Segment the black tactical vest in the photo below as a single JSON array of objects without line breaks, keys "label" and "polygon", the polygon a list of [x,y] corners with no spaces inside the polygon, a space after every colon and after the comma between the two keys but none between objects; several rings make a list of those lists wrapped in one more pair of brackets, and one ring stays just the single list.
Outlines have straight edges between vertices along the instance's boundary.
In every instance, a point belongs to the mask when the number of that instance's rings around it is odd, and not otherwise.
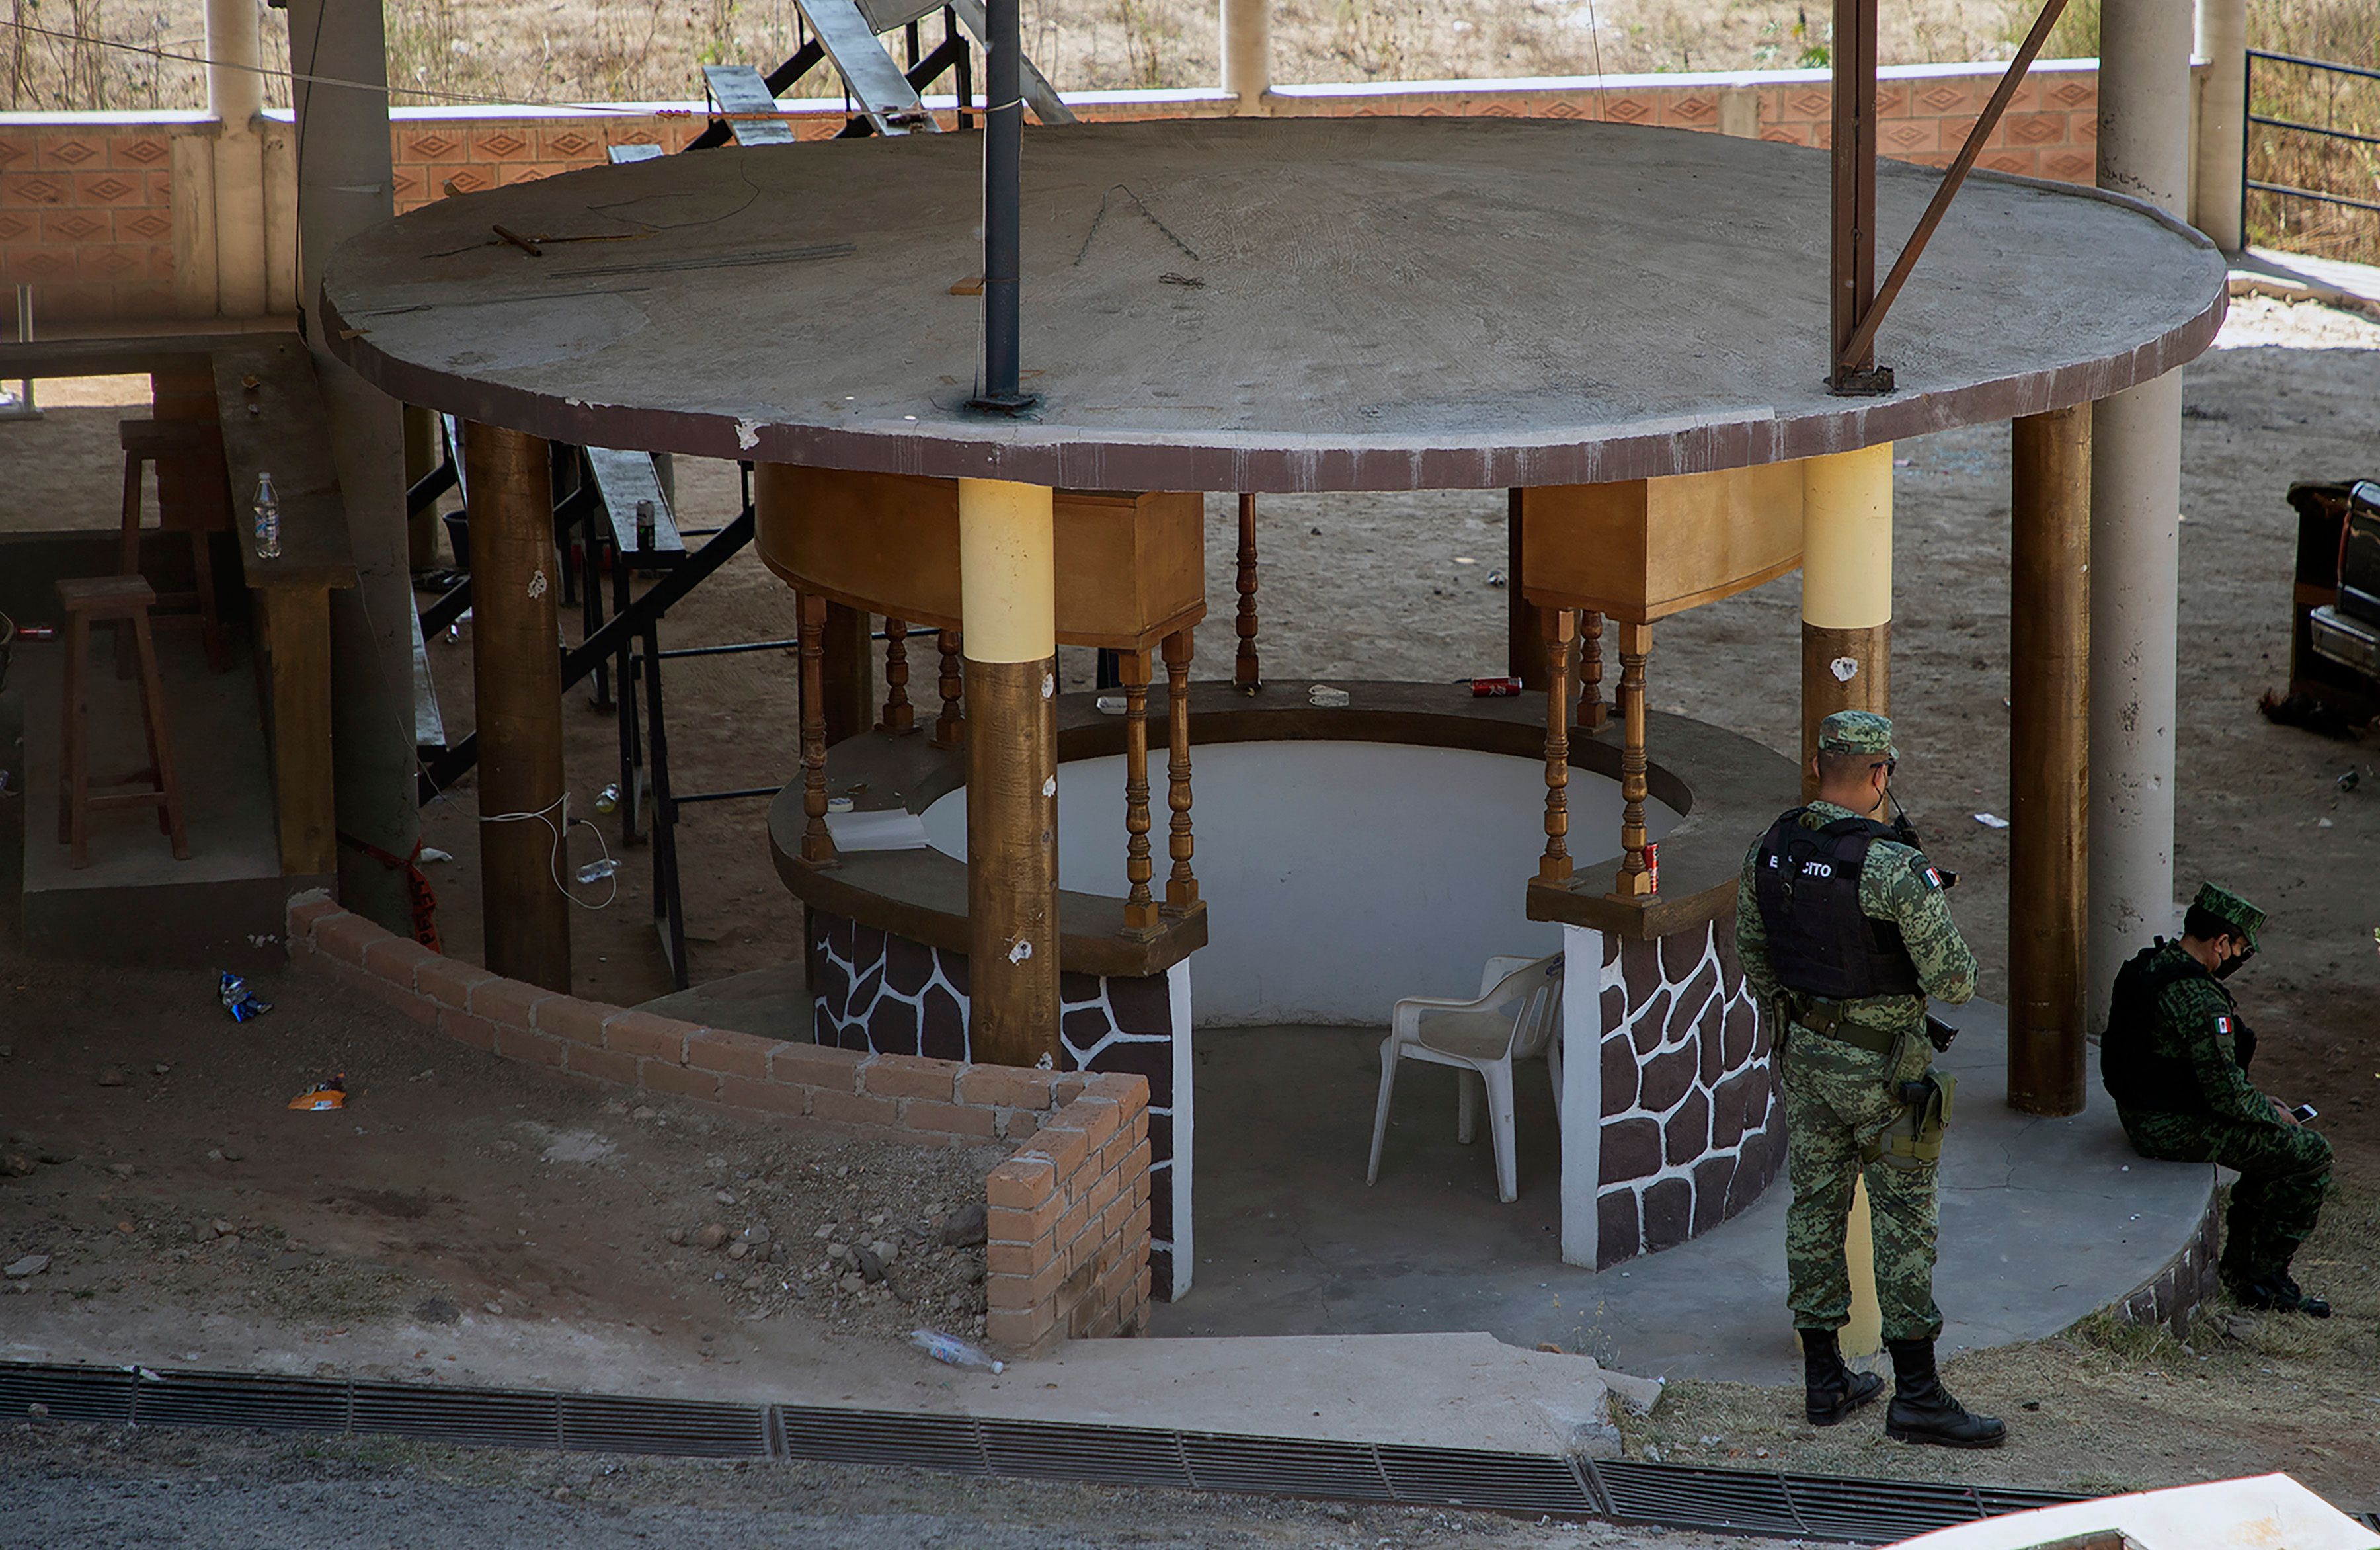
[{"label": "black tactical vest", "polygon": [[[2155,1004],[2166,987],[2192,976],[2212,976],[2195,960],[2184,953],[2161,965],[2151,962],[2167,944],[2161,936],[2129,960],[2116,975],[2102,1053],[2103,1085],[2118,1105],[2133,1110],[2201,1117],[2212,1112],[2192,1064],[2185,1058],[2156,1052],[2155,1045]],[[2235,1036],[2236,1061],[2244,1072],[2254,1054],[2254,1035],[2242,1025]]]},{"label": "black tactical vest", "polygon": [[1887,825],[1854,817],[1837,820],[1815,830],[1801,824],[1806,807],[1783,813],[1763,838],[1755,860],[1755,895],[1766,930],[1768,957],[1778,980],[1791,991],[1833,1000],[1852,1000],[1882,995],[1921,994],[1922,985],[1897,923],[1865,917],[1859,903],[1860,874],[1872,842],[1893,835]]}]

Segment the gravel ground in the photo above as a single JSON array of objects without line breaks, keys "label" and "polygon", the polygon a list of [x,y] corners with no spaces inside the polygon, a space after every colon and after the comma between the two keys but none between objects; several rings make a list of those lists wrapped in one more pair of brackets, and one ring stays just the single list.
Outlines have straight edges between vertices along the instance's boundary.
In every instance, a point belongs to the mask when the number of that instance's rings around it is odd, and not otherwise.
[{"label": "gravel ground", "polygon": [[445,1449],[373,1439],[287,1440],[238,1434],[131,1431],[17,1424],[0,1431],[0,1545],[60,1550],[121,1546],[266,1544],[284,1550],[454,1550],[568,1544],[579,1550],[888,1550],[960,1545],[971,1550],[1071,1550],[1123,1546],[1213,1550],[1477,1545],[1483,1550],[1783,1550],[1779,1542],[1503,1519],[1481,1514],[982,1480],[808,1464],[716,1464]]}]

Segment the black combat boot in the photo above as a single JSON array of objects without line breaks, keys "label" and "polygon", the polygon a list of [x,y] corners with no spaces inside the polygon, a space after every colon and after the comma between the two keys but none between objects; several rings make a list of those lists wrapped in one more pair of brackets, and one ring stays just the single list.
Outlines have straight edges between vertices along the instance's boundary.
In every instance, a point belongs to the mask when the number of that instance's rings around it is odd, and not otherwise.
[{"label": "black combat boot", "polygon": [[2235,1289],[2234,1296],[2242,1307],[2252,1310],[2299,1312],[2313,1318],[2329,1318],[2332,1307],[2325,1299],[2305,1293],[2285,1271],[2257,1278],[2245,1286]]},{"label": "black combat boot", "polygon": [[2006,1442],[2006,1427],[1998,1419],[1969,1413],[1941,1384],[1936,1371],[1935,1344],[1932,1338],[1888,1341],[1896,1373],[1895,1391],[1887,1413],[1887,1434],[1896,1440],[1965,1448],[1995,1448]]},{"label": "black combat boot", "polygon": [[1882,1378],[1852,1371],[1841,1359],[1837,1331],[1803,1328],[1798,1331],[1805,1361],[1806,1419],[1815,1426],[1830,1426],[1840,1422],[1883,1393]]}]

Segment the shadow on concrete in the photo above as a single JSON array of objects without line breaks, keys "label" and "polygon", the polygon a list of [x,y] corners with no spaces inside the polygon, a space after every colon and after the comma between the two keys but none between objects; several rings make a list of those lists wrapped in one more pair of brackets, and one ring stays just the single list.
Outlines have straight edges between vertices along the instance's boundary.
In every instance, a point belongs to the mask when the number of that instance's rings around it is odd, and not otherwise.
[{"label": "shadow on concrete", "polygon": [[[1334,1027],[1202,1031],[1196,1035],[1196,1285],[1184,1300],[1157,1309],[1153,1334],[1164,1336],[1304,1335],[1485,1330],[1515,1346],[1554,1343],[1629,1373],[1784,1384],[1800,1372],[1784,1297],[1783,1226],[1791,1190],[1782,1177],[1745,1214],[1685,1245],[1596,1274],[1560,1263],[1558,1239],[1558,1141],[1548,1077],[1535,1061],[1516,1072],[1520,1200],[1509,1207],[1497,1202],[1488,1143],[1456,1144],[1454,1073],[1411,1064],[1400,1076],[1379,1184],[1364,1184],[1382,1031]],[[1954,1014],[1966,1031],[1941,1065],[1961,1076],[1958,1106],[1945,1156],[1938,1295],[1948,1351],[2046,1337],[2150,1282],[2190,1243],[2212,1207],[2212,1167],[2144,1162],[2131,1154],[2092,1068],[2086,1113],[2065,1120],[2023,1117],[2005,1106],[2005,1021],[1999,1008],[1979,1004]]]}]

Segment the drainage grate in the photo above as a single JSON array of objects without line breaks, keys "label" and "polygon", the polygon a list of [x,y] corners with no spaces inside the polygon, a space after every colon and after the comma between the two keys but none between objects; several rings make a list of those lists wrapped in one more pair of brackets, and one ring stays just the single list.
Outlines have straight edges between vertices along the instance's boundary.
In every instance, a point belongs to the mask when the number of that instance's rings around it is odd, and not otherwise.
[{"label": "drainage grate", "polygon": [[1886,1542],[1966,1521],[2074,1499],[2047,1491],[1743,1471],[1644,1462],[795,1405],[775,1406],[167,1370],[140,1375],[127,1368],[0,1363],[0,1421],[40,1412],[58,1422],[392,1434],[447,1444],[720,1458],[765,1457],[1007,1477],[1438,1506],[1838,1541]]},{"label": "drainage grate", "polygon": [[216,1427],[274,1431],[338,1433],[349,1430],[349,1385],[345,1382],[229,1373],[176,1372],[168,1378],[137,1380],[132,1385],[131,1423],[166,1427]]},{"label": "drainage grate", "polygon": [[41,1413],[55,1421],[115,1425],[131,1423],[133,1374],[128,1370],[47,1364],[0,1365],[0,1416],[12,1422]]}]

